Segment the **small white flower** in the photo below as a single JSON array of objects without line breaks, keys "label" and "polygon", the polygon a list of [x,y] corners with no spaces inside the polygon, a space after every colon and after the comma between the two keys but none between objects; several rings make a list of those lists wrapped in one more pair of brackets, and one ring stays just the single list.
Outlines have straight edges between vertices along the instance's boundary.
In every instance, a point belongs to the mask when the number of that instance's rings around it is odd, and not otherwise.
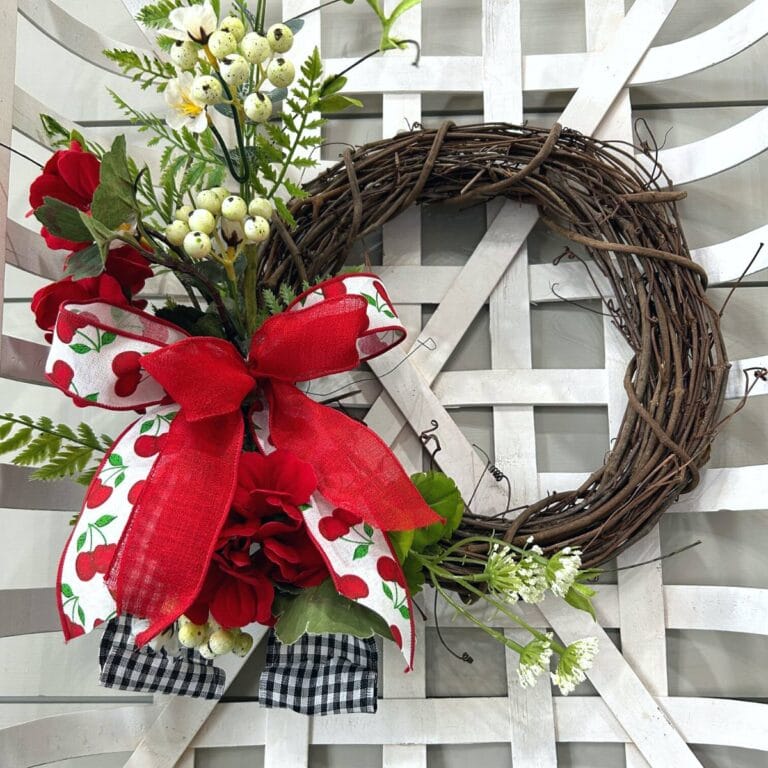
[{"label": "small white flower", "polygon": [[573,550],[568,546],[551,557],[546,569],[547,578],[552,591],[557,597],[565,598],[578,576],[581,566],[581,551],[577,549]]},{"label": "small white flower", "polygon": [[488,578],[487,584],[490,591],[508,602],[513,603],[520,599],[527,603],[536,604],[543,599],[547,586],[545,571],[543,565],[530,556],[526,556],[518,560],[513,550],[507,544],[494,544],[488,555],[485,568],[485,573]]},{"label": "small white flower", "polygon": [[166,114],[166,121],[173,130],[181,130],[184,126],[194,133],[201,133],[207,128],[207,117],[205,106],[191,96],[194,78],[190,72],[183,72],[176,78],[169,81],[165,93],[165,100],[169,108]]},{"label": "small white flower", "polygon": [[[545,566],[530,556],[526,556],[520,562],[518,568],[518,572],[522,585],[518,591],[521,599],[528,604],[536,604],[541,602],[544,598],[548,583],[547,583]],[[539,547],[531,547],[532,551],[539,550],[537,554],[542,553]]]},{"label": "small white flower", "polygon": [[203,45],[207,43],[210,36],[217,28],[218,20],[211,3],[206,0],[206,2],[185,7],[179,7],[170,12],[168,18],[173,26],[172,30],[163,30],[162,34],[177,40],[190,40]]},{"label": "small white flower", "polygon": [[572,692],[578,684],[584,681],[586,677],[586,673],[591,667],[598,650],[598,642],[596,638],[588,637],[577,641],[568,646],[561,655],[555,672],[551,676],[553,683],[559,687],[562,694],[566,696]]},{"label": "small white flower", "polygon": [[520,657],[517,673],[520,684],[523,688],[532,687],[536,684],[538,677],[549,670],[549,663],[552,655],[551,642],[552,633],[547,633],[547,639],[534,639],[524,647]]}]

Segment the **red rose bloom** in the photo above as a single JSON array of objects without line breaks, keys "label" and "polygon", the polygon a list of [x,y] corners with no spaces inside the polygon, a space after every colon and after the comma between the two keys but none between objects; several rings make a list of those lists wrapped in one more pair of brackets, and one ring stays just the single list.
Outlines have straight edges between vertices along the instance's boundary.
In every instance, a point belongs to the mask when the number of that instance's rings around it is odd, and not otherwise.
[{"label": "red rose bloom", "polygon": [[[45,196],[60,200],[86,212],[90,211],[93,195],[99,183],[100,162],[96,156],[89,152],[83,151],[79,143],[73,140],[69,150],[58,150],[47,162],[42,173],[31,185],[29,197],[30,204],[34,210],[43,205]],[[66,249],[77,251],[88,245],[88,242],[78,243],[54,236],[43,226],[41,233],[50,249]]]},{"label": "red rose bloom", "polygon": [[87,301],[96,299],[122,306],[131,305],[116,279],[108,274],[103,274],[96,277],[87,278],[75,281],[70,277],[65,278],[44,287],[35,292],[30,306],[35,316],[37,325],[46,332],[46,338],[49,342],[52,338],[51,332],[55,324],[59,309],[62,303]]},{"label": "red rose bloom", "polygon": [[223,627],[240,627],[253,621],[265,624],[272,624],[273,582],[303,587],[315,586],[325,580],[329,574],[323,558],[307,532],[300,506],[308,502],[318,483],[313,468],[288,451],[277,450],[267,456],[257,453],[243,453],[239,464],[237,485],[229,518],[220,534],[218,544],[204,585],[194,605],[187,613],[192,622],[201,623],[206,620],[209,612]]},{"label": "red rose bloom", "polygon": [[148,260],[128,244],[109,250],[104,269],[106,273],[116,279],[129,296],[134,296],[143,290],[146,280],[154,276]]}]

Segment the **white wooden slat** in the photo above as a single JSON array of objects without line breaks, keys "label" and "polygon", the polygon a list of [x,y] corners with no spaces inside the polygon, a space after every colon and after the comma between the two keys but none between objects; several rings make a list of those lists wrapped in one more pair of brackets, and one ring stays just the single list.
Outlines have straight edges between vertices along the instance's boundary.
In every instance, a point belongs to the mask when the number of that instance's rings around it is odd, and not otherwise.
[{"label": "white wooden slat", "polygon": [[24,270],[51,280],[61,279],[63,271],[65,253],[49,250],[40,234],[8,218],[6,236],[6,263],[13,265]]},{"label": "white wooden slat", "polygon": [[634,745],[653,768],[667,768],[671,765],[688,768],[702,768],[684,739],[601,627],[597,626],[587,614],[575,612],[563,602],[549,601],[542,605],[542,612],[549,620],[556,633],[565,643],[569,644],[583,637],[592,636],[597,638],[600,644],[599,653],[588,676],[605,703],[626,731]]},{"label": "white wooden slat", "polygon": [[308,750],[310,731],[310,723],[315,719],[289,710],[275,709],[269,709],[266,714],[265,723],[265,745],[264,768],[284,768],[290,766],[297,768],[306,768],[308,764]]},{"label": "white wooden slat", "polygon": [[117,65],[103,55],[103,50],[115,48],[132,49],[133,47],[111,39],[99,33],[97,29],[82,22],[67,12],[51,0],[18,0],[18,13],[37,29],[56,43],[88,63],[122,76],[122,72]]},{"label": "white wooden slat", "polygon": [[[765,151],[768,147],[768,106],[749,117],[724,130],[697,141],[663,150],[658,154],[658,161],[663,167],[664,171],[672,180],[676,187],[711,176],[733,167]],[[649,170],[654,167],[654,160],[639,153],[635,158]]]},{"label": "white wooden slat", "polygon": [[[478,742],[495,743],[507,741],[511,719],[497,698],[437,698],[424,701],[401,699],[381,700],[379,717],[356,715],[316,718],[310,737],[311,744],[397,743],[398,737],[410,741],[424,740],[426,744],[457,744]],[[154,707],[134,705],[52,716],[0,730],[0,757],[3,765],[24,768],[74,756],[126,751],[154,714]],[[702,744],[719,744],[740,748],[768,751],[768,731],[764,727],[768,704],[722,699],[683,697],[660,697],[659,701],[690,742]],[[627,742],[628,736],[598,697],[554,697],[555,724],[560,742],[596,743]],[[264,743],[265,710],[250,703],[223,703],[194,742],[197,748],[260,745]],[[28,756],[22,751],[27,745],[32,752]],[[478,719],[477,711],[489,714]]]},{"label": "white wooden slat", "polygon": [[723,242],[714,245],[702,247],[691,251],[691,258],[706,269],[711,286],[737,280],[743,273],[747,275],[755,273],[768,268],[768,245],[764,246],[751,266],[747,269],[749,262],[756,253],[761,243],[768,243],[768,224]]},{"label": "white wooden slat", "polygon": [[600,56],[596,56],[590,60],[583,74],[582,84],[558,120],[565,126],[589,134],[594,133],[599,127],[620,91],[629,81],[632,73],[642,59],[657,33],[678,0],[636,0],[622,22],[615,29],[610,41],[600,52]]},{"label": "white wooden slat", "polygon": [[0,341],[0,376],[16,380],[42,384],[46,383],[43,377],[44,367],[48,352],[48,347],[42,345],[12,337],[3,335]]},{"label": "white wooden slat", "polygon": [[36,483],[29,480],[30,469],[0,463],[0,508],[12,508],[28,510],[59,510],[63,512],[73,512],[79,510],[83,497],[83,488],[69,481],[54,481],[47,483]]},{"label": "white wooden slat", "polygon": [[[762,369],[768,369],[768,355],[757,357],[730,361],[731,368],[729,372],[725,396],[727,400],[736,400],[743,397],[748,377],[750,383],[756,382],[754,372],[746,373],[747,369],[755,368]],[[759,378],[751,391],[751,397],[768,394],[768,381]]]},{"label": "white wooden slat", "polygon": [[[122,4],[128,11],[131,17],[135,20],[138,13],[145,4],[146,6],[145,0],[121,0]],[[149,50],[157,50],[156,39],[156,33],[152,30],[148,29],[136,21],[136,25],[149,43]]]},{"label": "white wooden slat", "polygon": [[0,590],[0,614],[4,620],[0,628],[0,637],[58,631],[60,626],[56,605],[55,591],[47,587],[37,589],[6,589]]},{"label": "white wooden slat", "polygon": [[[434,390],[443,405],[448,408],[452,407],[482,405],[586,405],[605,404],[608,400],[608,378],[602,369],[514,369],[493,368],[494,370],[449,372],[442,373],[435,379]],[[511,329],[507,329],[506,340],[519,350],[518,334],[511,335]],[[520,331],[520,335],[529,328],[527,323]],[[523,285],[527,288],[525,281],[521,281]]]}]

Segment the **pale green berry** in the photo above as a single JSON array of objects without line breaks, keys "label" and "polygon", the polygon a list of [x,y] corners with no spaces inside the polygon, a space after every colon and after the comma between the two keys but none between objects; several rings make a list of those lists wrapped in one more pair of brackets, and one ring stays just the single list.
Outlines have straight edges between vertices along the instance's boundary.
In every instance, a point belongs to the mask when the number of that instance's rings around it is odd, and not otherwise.
[{"label": "pale green berry", "polygon": [[216,218],[209,210],[202,208],[194,210],[190,216],[188,221],[188,225],[191,230],[195,230],[203,232],[209,236],[214,230],[216,226]]},{"label": "pale green berry", "polygon": [[180,627],[178,635],[179,643],[183,646],[189,648],[195,648],[199,646],[204,642],[207,635],[207,627],[204,625],[198,625],[190,622]]},{"label": "pale green berry", "polygon": [[272,216],[273,210],[271,203],[266,198],[260,197],[255,197],[249,202],[248,209],[248,213],[252,216],[259,216],[265,219],[270,220]]},{"label": "pale green berry", "polygon": [[208,42],[208,48],[216,59],[221,59],[237,51],[238,42],[233,34],[227,31],[218,30],[212,34]]},{"label": "pale green berry", "polygon": [[277,53],[285,53],[293,46],[293,33],[291,29],[284,24],[279,23],[271,26],[267,33],[267,39],[272,50]]},{"label": "pale green berry", "polygon": [[248,241],[255,243],[259,243],[268,239],[270,232],[270,225],[266,218],[259,216],[255,216],[245,220],[243,227],[245,236]]},{"label": "pale green berry", "polygon": [[267,76],[269,80],[275,87],[279,88],[286,87],[293,82],[295,75],[295,68],[293,63],[287,59],[280,57],[273,60],[269,65],[267,69]]},{"label": "pale green berry", "polygon": [[218,196],[220,204],[226,197],[231,196],[231,192],[227,188],[219,186],[221,187],[215,187],[211,190]]},{"label": "pale green berry", "polygon": [[197,650],[200,655],[204,658],[208,660],[215,659],[216,655],[212,650],[207,643],[202,645],[198,646]]},{"label": "pale green berry", "polygon": [[192,84],[190,94],[194,100],[201,104],[209,105],[219,103],[222,99],[223,90],[220,81],[213,76],[205,75],[196,77]]},{"label": "pale green berry", "polygon": [[222,203],[221,210],[223,216],[230,221],[239,221],[245,218],[247,211],[247,205],[244,199],[235,195],[227,197]]},{"label": "pale green berry", "polygon": [[239,54],[232,54],[222,59],[220,67],[220,73],[224,81],[229,85],[236,87],[240,86],[248,80],[250,76],[250,66],[246,60]]},{"label": "pale green berry", "polygon": [[190,230],[188,224],[185,222],[180,220],[176,220],[168,225],[165,230],[165,236],[170,243],[175,246],[180,246],[183,242],[186,235]]},{"label": "pale green berry", "polygon": [[208,639],[208,646],[213,653],[218,656],[226,654],[232,651],[234,644],[234,635],[229,631],[221,629],[212,633]]},{"label": "pale green berry", "polygon": [[219,26],[219,30],[232,34],[239,43],[242,40],[245,34],[245,27],[241,19],[235,16],[228,16],[223,19]]},{"label": "pale green berry", "polygon": [[233,650],[234,654],[240,657],[246,656],[251,649],[254,643],[254,639],[253,636],[246,632],[242,632],[235,638]]},{"label": "pale green berry", "polygon": [[272,113],[272,102],[266,95],[256,92],[248,95],[243,104],[245,112],[248,118],[254,122],[259,123],[263,123],[267,121]]},{"label": "pale green berry", "polygon": [[[187,222],[189,217],[193,210],[192,206],[188,205],[184,205],[176,210],[175,215],[175,219],[180,221]],[[197,207],[203,207],[202,205]]]},{"label": "pale green berry", "polygon": [[[218,189],[201,190],[196,196],[195,201],[197,208],[205,209],[216,215],[220,214],[222,197]],[[230,193],[228,191],[224,197]]]},{"label": "pale green berry", "polygon": [[210,238],[206,233],[199,231],[190,231],[185,237],[183,243],[184,250],[191,259],[205,259],[210,253],[212,248]]},{"label": "pale green berry", "polygon": [[266,37],[264,37],[255,32],[251,32],[246,34],[240,43],[240,51],[247,61],[252,64],[261,64],[272,55],[272,50]]},{"label": "pale green berry", "polygon": [[198,61],[198,47],[190,41],[175,41],[171,48],[170,53],[171,60],[180,70],[190,70],[194,68]]}]

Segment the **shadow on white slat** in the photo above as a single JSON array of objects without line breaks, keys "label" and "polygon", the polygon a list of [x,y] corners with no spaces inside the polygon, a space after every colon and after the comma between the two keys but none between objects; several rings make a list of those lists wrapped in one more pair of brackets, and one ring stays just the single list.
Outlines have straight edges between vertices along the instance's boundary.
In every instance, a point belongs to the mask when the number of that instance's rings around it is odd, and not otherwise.
[{"label": "shadow on white slat", "polygon": [[79,510],[82,504],[85,488],[67,480],[44,482],[34,482],[29,479],[31,469],[0,463],[0,508],[7,508],[31,510],[59,510],[63,512],[73,512]]}]

